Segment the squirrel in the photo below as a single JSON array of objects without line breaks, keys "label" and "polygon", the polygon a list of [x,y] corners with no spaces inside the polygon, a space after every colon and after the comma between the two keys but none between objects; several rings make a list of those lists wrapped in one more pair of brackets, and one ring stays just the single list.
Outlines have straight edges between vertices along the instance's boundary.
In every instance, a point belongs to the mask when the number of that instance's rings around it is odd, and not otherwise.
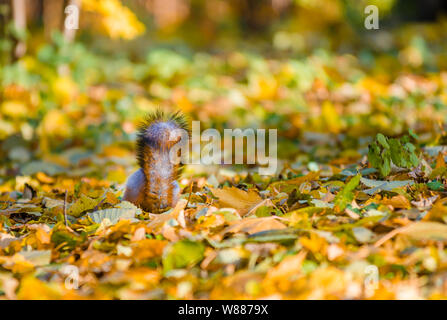
[{"label": "squirrel", "polygon": [[159,110],[148,115],[138,128],[136,147],[137,160],[140,168],[128,178],[123,199],[132,203],[144,210],[153,213],[159,213],[166,210],[170,207],[174,207],[178,200],[180,195],[180,187],[177,181],[181,173],[183,166],[181,163],[173,163],[170,159],[170,153],[171,149],[176,143],[180,141],[180,137],[176,136],[173,140],[173,133],[180,129],[185,130],[188,136],[191,134],[185,116],[179,112],[168,114]]}]

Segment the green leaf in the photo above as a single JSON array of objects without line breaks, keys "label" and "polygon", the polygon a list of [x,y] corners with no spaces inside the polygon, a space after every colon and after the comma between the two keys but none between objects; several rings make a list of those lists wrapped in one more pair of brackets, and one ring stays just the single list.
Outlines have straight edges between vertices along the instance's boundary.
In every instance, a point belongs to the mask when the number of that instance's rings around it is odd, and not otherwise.
[{"label": "green leaf", "polygon": [[390,139],[389,143],[390,145],[391,155],[391,159],[395,165],[400,167],[404,166],[402,163],[404,155],[402,151],[402,146],[399,140],[395,139]]},{"label": "green leaf", "polygon": [[255,233],[249,236],[248,235],[247,241],[249,242],[253,241],[254,242],[273,242],[277,241],[279,242],[289,240],[293,240],[297,238],[298,234],[296,230],[284,229],[279,229],[274,230],[268,230]]},{"label": "green leaf", "polygon": [[409,142],[409,137],[405,136],[400,139],[387,139],[383,134],[378,134],[375,141],[369,144],[368,159],[370,163],[374,168],[378,169],[382,176],[385,177],[391,172],[391,163],[399,167],[410,169],[418,165],[419,164],[419,160],[415,153],[416,147]]},{"label": "green leaf", "polygon": [[380,171],[383,177],[388,176],[388,175],[391,171],[391,161],[389,157],[389,153],[388,151],[385,155],[384,153],[383,162],[383,163],[381,167],[380,166]]},{"label": "green leaf", "polygon": [[71,216],[75,217],[79,217],[85,212],[93,209],[100,203],[101,199],[94,199],[87,196],[83,194],[81,194],[80,198],[69,207],[68,214]]},{"label": "green leaf", "polygon": [[357,175],[351,179],[340,192],[336,196],[334,201],[336,210],[339,212],[343,211],[346,207],[347,205],[351,203],[354,197],[354,196],[353,192],[358,185],[360,181],[361,175]]},{"label": "green leaf", "polygon": [[377,140],[384,148],[389,149],[390,147],[388,143],[388,140],[383,134],[379,133],[376,138]]},{"label": "green leaf", "polygon": [[268,206],[260,206],[260,207],[256,209],[255,215],[258,217],[266,217],[271,216],[272,208]]},{"label": "green leaf", "polygon": [[408,131],[410,136],[414,138],[416,140],[420,139],[419,138],[419,137],[412,129],[408,129],[410,130]]},{"label": "green leaf", "polygon": [[444,189],[444,185],[440,182],[436,180],[437,181],[434,181],[427,183],[428,188],[435,191],[440,191]]},{"label": "green leaf", "polygon": [[374,142],[370,144],[368,154],[368,159],[370,163],[373,167],[378,168],[381,166],[382,160],[380,154],[380,149],[375,142]]},{"label": "green leaf", "polygon": [[162,261],[164,270],[165,272],[169,271],[173,269],[189,267],[194,265],[203,259],[205,248],[203,244],[199,242],[195,242],[188,240],[181,240],[168,247],[164,253]]},{"label": "green leaf", "polygon": [[60,249],[71,249],[75,248],[78,244],[82,243],[85,239],[85,235],[80,236],[73,232],[67,229],[62,225],[58,225],[53,228],[51,235],[51,241],[54,245],[56,247],[60,247]]}]

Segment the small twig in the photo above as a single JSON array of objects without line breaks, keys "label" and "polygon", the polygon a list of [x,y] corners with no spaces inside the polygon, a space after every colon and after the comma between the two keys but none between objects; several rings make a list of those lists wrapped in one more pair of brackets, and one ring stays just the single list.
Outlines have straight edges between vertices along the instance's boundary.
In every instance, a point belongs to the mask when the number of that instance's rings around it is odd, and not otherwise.
[{"label": "small twig", "polygon": [[68,227],[67,218],[66,206],[67,200],[67,190],[65,190],[64,205],[64,215],[65,223],[66,227]]},{"label": "small twig", "polygon": [[400,233],[407,228],[405,226],[393,230],[388,233],[378,240],[374,245],[375,248],[380,247],[383,243],[392,238],[396,235]]},{"label": "small twig", "polygon": [[98,203],[93,210],[93,211],[97,211],[100,206],[102,205],[106,198],[107,193],[107,189],[102,196],[102,199]]}]

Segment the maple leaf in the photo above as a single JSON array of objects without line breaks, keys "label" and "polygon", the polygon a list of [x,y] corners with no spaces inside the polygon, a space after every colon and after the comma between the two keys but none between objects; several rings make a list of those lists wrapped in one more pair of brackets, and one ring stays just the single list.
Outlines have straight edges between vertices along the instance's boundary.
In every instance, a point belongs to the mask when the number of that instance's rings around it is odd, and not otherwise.
[{"label": "maple leaf", "polygon": [[271,202],[265,201],[261,198],[257,192],[253,190],[246,191],[233,187],[230,188],[226,187],[222,189],[210,188],[211,192],[219,199],[218,204],[220,208],[227,207],[234,208],[243,216],[249,213],[257,208],[262,205],[272,205]]}]

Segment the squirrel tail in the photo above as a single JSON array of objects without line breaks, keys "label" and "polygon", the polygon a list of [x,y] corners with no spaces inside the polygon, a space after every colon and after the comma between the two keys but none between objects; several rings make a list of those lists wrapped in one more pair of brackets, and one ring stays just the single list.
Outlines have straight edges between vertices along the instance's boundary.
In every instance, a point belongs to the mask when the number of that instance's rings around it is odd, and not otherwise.
[{"label": "squirrel tail", "polygon": [[179,191],[177,180],[181,172],[183,165],[180,163],[173,163],[170,159],[170,154],[171,148],[181,139],[173,140],[171,135],[178,129],[184,130],[189,133],[190,131],[185,117],[179,112],[167,114],[160,110],[153,113],[149,114],[139,127],[137,138],[137,159],[145,177],[145,183],[144,190],[142,190],[143,198],[141,205],[144,210],[152,212],[157,212],[168,207],[172,207],[178,199]]}]

